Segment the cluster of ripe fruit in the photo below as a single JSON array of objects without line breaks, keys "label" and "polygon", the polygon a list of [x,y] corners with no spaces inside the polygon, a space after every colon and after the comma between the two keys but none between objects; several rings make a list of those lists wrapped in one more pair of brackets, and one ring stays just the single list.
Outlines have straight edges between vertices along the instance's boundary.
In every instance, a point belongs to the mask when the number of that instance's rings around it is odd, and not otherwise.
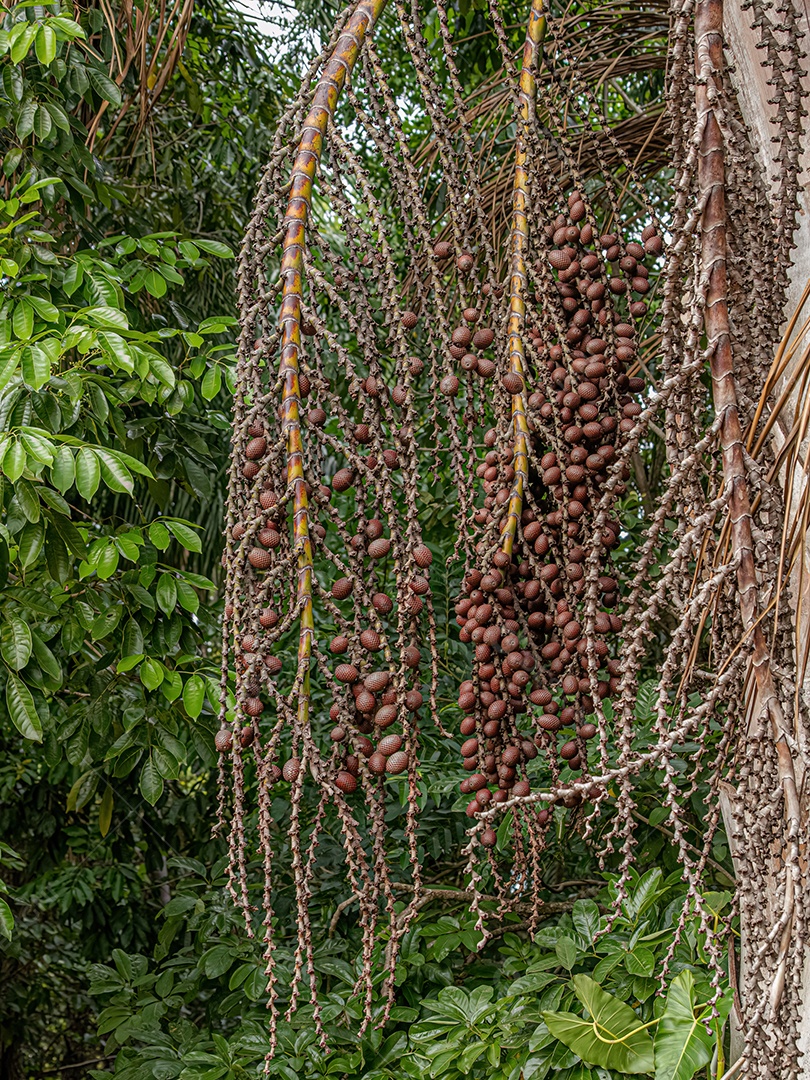
[{"label": "cluster of ripe fruit", "polygon": [[[470,817],[496,802],[531,793],[526,765],[543,750],[555,782],[564,763],[573,771],[587,770],[587,744],[599,731],[589,718],[595,711],[594,698],[605,699],[618,691],[622,666],[609,642],[621,631],[617,580],[611,566],[611,552],[620,542],[620,524],[613,515],[612,502],[623,494],[630,471],[616,460],[623,439],[634,427],[643,407],[635,397],[644,389],[644,378],[627,375],[639,352],[634,321],[646,314],[649,283],[644,257],[661,253],[663,243],[652,225],[643,230],[641,243],[622,244],[617,234],[596,235],[579,192],[569,198],[569,210],[546,228],[547,247],[534,266],[537,311],[528,329],[526,371],[509,370],[501,380],[509,395],[520,396],[528,427],[528,477],[514,543],[509,554],[496,537],[505,527],[516,477],[513,443],[505,446],[497,428],[485,434],[486,453],[478,469],[486,498],[474,517],[484,534],[476,549],[483,568],[468,572],[456,611],[462,641],[474,644],[474,677],[460,685],[458,704],[465,716],[461,723],[463,765],[472,774],[461,782],[461,792],[474,795],[466,810]],[[609,480],[609,512],[595,515]],[[495,845],[495,832],[488,828],[481,836],[485,846]],[[532,731],[518,729],[520,715],[531,721]],[[559,744],[563,728],[572,733]]]}]

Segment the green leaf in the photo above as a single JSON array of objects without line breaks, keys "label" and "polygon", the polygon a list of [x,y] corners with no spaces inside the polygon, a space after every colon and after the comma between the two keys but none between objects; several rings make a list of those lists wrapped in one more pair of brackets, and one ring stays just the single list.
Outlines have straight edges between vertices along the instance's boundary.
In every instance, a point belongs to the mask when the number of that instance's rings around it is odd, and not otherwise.
[{"label": "green leaf", "polygon": [[12,327],[17,337],[23,340],[29,340],[33,333],[34,319],[34,309],[25,297],[21,297],[15,306],[12,318]]},{"label": "green leaf", "polygon": [[85,500],[90,501],[97,491],[100,480],[100,468],[99,461],[93,451],[86,447],[81,447],[78,453],[76,463],[76,485],[80,494]]},{"label": "green leaf", "polygon": [[574,926],[578,933],[583,944],[587,948],[591,947],[600,928],[601,920],[598,906],[593,900],[586,899],[575,902],[572,914],[572,918]]},{"label": "green leaf", "polygon": [[48,66],[55,58],[57,41],[55,31],[48,25],[40,27],[35,40],[35,50],[37,58],[41,64]]},{"label": "green leaf", "polygon": [[153,690],[160,686],[164,677],[164,669],[159,663],[151,658],[147,658],[142,664],[139,672],[141,681],[147,689]]},{"label": "green leaf", "polygon": [[46,105],[40,104],[37,109],[36,115],[34,121],[34,134],[40,139],[46,139],[50,133],[53,127],[53,121],[49,111]]},{"label": "green leaf", "polygon": [[10,481],[14,484],[19,479],[24,470],[26,462],[26,455],[25,450],[21,443],[15,440],[6,451],[2,463],[3,471]]},{"label": "green leaf", "polygon": [[0,898],[0,934],[8,940],[12,939],[14,924],[14,918],[8,903],[2,898]]},{"label": "green leaf", "polygon": [[55,487],[64,494],[73,485],[75,478],[75,463],[72,451],[68,446],[61,446],[57,451],[51,466],[51,477]]},{"label": "green leaf", "polygon": [[562,967],[569,971],[572,969],[576,962],[578,951],[576,943],[569,936],[561,936],[557,941],[555,949],[557,958]]},{"label": "green leaf", "polygon": [[6,702],[9,714],[16,728],[24,738],[38,742],[42,742],[42,725],[36,710],[32,694],[26,685],[16,674],[9,672],[6,688]]},{"label": "green leaf", "polygon": [[101,801],[99,809],[99,832],[102,837],[106,836],[110,828],[114,803],[112,788],[108,784],[105,788]]},{"label": "green leaf", "polygon": [[101,580],[108,580],[115,572],[118,566],[119,560],[119,552],[113,540],[109,541],[101,550],[97,559],[95,567],[97,575]]},{"label": "green leaf", "polygon": [[95,793],[98,782],[98,775],[94,770],[90,770],[79,777],[74,783],[69,791],[66,803],[67,812],[74,812],[83,808],[90,800]]},{"label": "green leaf", "polygon": [[19,671],[27,665],[32,653],[32,640],[31,631],[27,623],[22,619],[14,615],[10,615],[5,618],[0,629],[0,651],[7,664],[15,671]]},{"label": "green leaf", "polygon": [[22,350],[21,359],[21,371],[23,379],[27,386],[34,390],[40,390],[50,379],[51,361],[44,349],[37,345],[29,345]]},{"label": "green leaf", "polygon": [[189,551],[200,553],[202,550],[202,544],[199,535],[189,526],[180,522],[172,520],[167,520],[166,524],[168,528],[179,542]]},{"label": "green leaf", "polygon": [[149,527],[149,538],[151,542],[158,550],[165,551],[169,546],[171,542],[171,538],[169,533],[165,526],[160,522],[153,522]]},{"label": "green leaf", "polygon": [[201,392],[202,396],[205,400],[210,401],[217,396],[221,388],[222,376],[220,366],[213,366],[208,368],[202,381],[201,388]]},{"label": "green leaf", "polygon": [[629,1006],[602,990],[594,980],[585,975],[576,975],[573,979],[575,993],[590,1015],[588,1020],[567,1012],[554,1013],[544,1012],[543,1016],[549,1031],[587,1063],[629,1074],[649,1073],[654,1069],[653,1041],[637,1015]]},{"label": "green leaf", "polygon": [[185,581],[178,579],[175,583],[178,601],[183,609],[193,614],[197,612],[199,608],[199,597],[192,587]]},{"label": "green leaf", "polygon": [[139,787],[143,796],[150,805],[155,805],[162,793],[164,784],[161,776],[153,760],[151,754],[142,767],[139,782]]},{"label": "green leaf", "polygon": [[98,68],[87,64],[86,70],[92,87],[100,96],[108,101],[116,107],[121,106],[121,96],[119,88],[115,82],[105,73]]},{"label": "green leaf", "polygon": [[156,590],[156,597],[158,605],[165,614],[169,615],[174,611],[177,601],[177,591],[174,577],[169,573],[163,572],[159,579]]},{"label": "green leaf", "polygon": [[233,251],[225,244],[220,242],[209,240],[204,240],[195,238],[194,243],[198,248],[207,253],[222,258],[229,259],[234,257]]},{"label": "green leaf", "polygon": [[20,561],[25,568],[32,565],[40,555],[44,544],[45,534],[44,524],[40,522],[34,523],[28,522],[23,529],[18,538],[18,548]]},{"label": "green leaf", "polygon": [[193,674],[186,681],[183,690],[182,700],[187,713],[192,719],[196,719],[200,715],[205,697],[205,684],[203,679],[197,674]]},{"label": "green leaf", "polygon": [[133,495],[133,481],[131,473],[120,461],[114,452],[95,448],[94,452],[100,463],[101,475],[106,485],[112,490]]},{"label": "green leaf", "polygon": [[[710,1020],[712,1011],[710,1007],[703,1008],[696,1018],[695,1013],[694,979],[691,971],[685,969],[673,981],[667,994],[665,1006],[655,1037],[655,1080],[690,1080],[697,1070],[708,1064],[712,1057],[715,1039],[706,1031],[706,1021]],[[729,995],[717,1004],[723,1020],[731,1007],[731,999]]]}]

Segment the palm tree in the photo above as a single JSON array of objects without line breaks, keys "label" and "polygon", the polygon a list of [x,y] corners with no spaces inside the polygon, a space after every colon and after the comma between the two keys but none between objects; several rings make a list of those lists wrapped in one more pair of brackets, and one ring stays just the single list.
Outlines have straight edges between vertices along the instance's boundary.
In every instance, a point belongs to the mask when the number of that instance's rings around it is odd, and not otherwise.
[{"label": "palm tree", "polygon": [[[423,894],[415,848],[421,707],[443,731],[437,708],[440,662],[424,511],[444,453],[456,482],[456,537],[445,552],[464,569],[457,620],[475,655],[458,697],[471,824],[467,854],[474,909],[488,874],[503,909],[537,902],[540,859],[554,804],[581,815],[618,859],[620,900],[636,855],[637,785],[654,769],[719,986],[725,962],[731,970],[745,1076],[810,1076],[798,1053],[808,1025],[804,1003],[807,816],[801,800],[805,738],[802,524],[808,503],[797,468],[805,427],[802,376],[786,391],[793,368],[805,371],[797,329],[779,346],[786,314],[800,309],[810,249],[796,223],[802,106],[799,15],[787,2],[777,11],[706,0],[660,6],[585,5],[558,12],[534,0],[519,34],[494,1],[485,28],[498,62],[476,75],[470,41],[454,38],[456,11],[440,2],[429,28],[418,3],[359,0],[346,9],[279,126],[239,268],[242,333],[228,517],[226,643],[236,661],[239,718],[222,722],[223,777],[229,755],[234,777],[231,889],[250,922],[244,851],[242,748],[250,745],[260,773],[259,823],[264,854],[268,975],[273,987],[271,793],[277,783],[291,783],[290,847],[301,942],[293,980],[293,1008],[306,970],[315,989],[309,913],[315,846],[328,804],[337,812],[365,942],[363,984],[370,1009],[375,935],[383,918],[391,931],[385,964],[391,993],[397,947]],[[705,871],[722,816],[734,859],[741,930],[740,960],[702,897]],[[404,915],[395,911],[381,775],[404,776],[412,900]],[[622,544],[621,500],[634,474],[644,510],[633,545]],[[699,775],[708,787],[700,847],[686,841],[687,803]],[[491,855],[504,813],[513,815],[515,848],[508,873]],[[639,690],[654,651],[657,676],[647,729],[638,724]],[[300,804],[310,776],[321,796],[314,832],[304,839]],[[377,150],[377,171],[365,168],[355,150],[358,140]],[[267,703],[278,719],[269,736],[253,720]],[[324,692],[331,703],[331,743],[317,717]],[[279,658],[286,629],[296,638],[296,657]],[[650,179],[664,172],[669,197]]]}]

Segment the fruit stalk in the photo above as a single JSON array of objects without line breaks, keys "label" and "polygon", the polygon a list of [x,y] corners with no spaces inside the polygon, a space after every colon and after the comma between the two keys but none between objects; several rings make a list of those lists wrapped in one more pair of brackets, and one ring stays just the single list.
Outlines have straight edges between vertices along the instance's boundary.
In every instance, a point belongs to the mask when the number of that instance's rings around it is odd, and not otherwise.
[{"label": "fruit stalk", "polygon": [[512,397],[512,420],[514,440],[514,462],[515,478],[510,496],[508,513],[502,536],[502,548],[510,556],[522,510],[524,490],[528,479],[528,450],[529,430],[526,416],[525,387],[526,381],[524,336],[525,326],[525,296],[527,287],[526,254],[528,243],[529,216],[528,131],[535,104],[537,88],[536,79],[537,64],[546,29],[546,21],[543,11],[544,0],[533,0],[525,39],[519,89],[520,113],[516,145],[516,160],[513,193],[513,220],[510,239],[510,302],[508,326],[508,344],[510,371],[521,379],[524,388]]},{"label": "fruit stalk", "polygon": [[282,396],[282,427],[286,437],[288,483],[292,485],[294,495],[293,526],[298,572],[297,594],[301,612],[298,657],[298,680],[300,687],[297,704],[298,720],[302,730],[306,730],[309,722],[309,670],[314,629],[312,588],[313,572],[313,555],[310,535],[309,504],[304,477],[300,414],[299,353],[301,345],[302,292],[306,225],[312,196],[314,175],[321,158],[327,126],[333,116],[341,90],[358,57],[363,41],[375,24],[386,4],[386,0],[360,0],[324,69],[313,96],[311,107],[302,127],[302,133],[291,173],[291,185],[285,220],[280,275],[282,283],[280,373],[284,380]]}]

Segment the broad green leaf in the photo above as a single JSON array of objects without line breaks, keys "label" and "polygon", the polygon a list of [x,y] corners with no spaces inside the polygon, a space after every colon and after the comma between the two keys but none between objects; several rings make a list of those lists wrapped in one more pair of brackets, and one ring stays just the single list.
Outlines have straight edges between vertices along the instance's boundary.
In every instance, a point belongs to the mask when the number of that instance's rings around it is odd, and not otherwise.
[{"label": "broad green leaf", "polygon": [[49,647],[36,632],[32,632],[33,653],[39,666],[50,682],[50,688],[57,690],[61,685],[63,674],[61,665]]},{"label": "broad green leaf", "polygon": [[187,550],[198,553],[202,551],[202,545],[200,537],[194,529],[187,525],[177,521],[170,520],[165,523],[175,537]]},{"label": "broad green leaf", "polygon": [[163,779],[158,771],[151,754],[142,767],[140,775],[139,786],[141,792],[143,796],[150,805],[155,805],[162,793],[164,784]]},{"label": "broad green leaf", "polygon": [[221,388],[222,377],[221,374],[221,368],[217,365],[208,368],[202,381],[201,388],[201,392],[202,396],[205,400],[210,401],[217,396]]},{"label": "broad green leaf", "polygon": [[24,470],[26,462],[26,455],[25,450],[21,443],[15,440],[7,449],[4,456],[2,465],[4,473],[12,483],[16,483],[22,474]]},{"label": "broad green leaf", "polygon": [[160,686],[164,677],[164,669],[158,662],[151,658],[147,658],[140,667],[140,679],[144,686],[149,690],[153,690]]},{"label": "broad green leaf", "polygon": [[602,990],[594,980],[585,975],[575,975],[573,981],[575,992],[591,1018],[585,1019],[569,1012],[544,1012],[543,1017],[550,1032],[587,1063],[629,1074],[649,1073],[654,1069],[653,1042],[648,1032],[632,1008]]},{"label": "broad green leaf", "polygon": [[129,494],[133,494],[133,479],[128,469],[120,461],[114,452],[100,449],[95,449],[95,454],[99,461],[102,477],[106,485],[112,490]]},{"label": "broad green leaf", "polygon": [[82,446],[78,453],[76,461],[76,485],[80,494],[85,500],[90,501],[97,491],[100,480],[100,467],[98,459],[91,449]]},{"label": "broad green leaf", "polygon": [[21,440],[27,451],[30,457],[39,462],[50,466],[54,458],[55,448],[53,443],[48,439],[29,429],[23,429],[20,436]]},{"label": "broad green leaf", "polygon": [[[705,1007],[695,1016],[694,978],[691,971],[685,969],[673,981],[667,994],[664,1010],[655,1037],[655,1080],[689,1080],[701,1068],[710,1062],[713,1054],[715,1039],[706,1029],[706,1022],[711,1019],[711,1007]],[[727,1016],[732,999],[728,996],[717,1003],[722,1019]]]},{"label": "broad green leaf", "polygon": [[229,259],[234,257],[233,251],[225,244],[217,241],[197,239],[195,238],[194,243],[198,248],[207,253],[222,258]]},{"label": "broad green leaf", "polygon": [[45,534],[44,524],[40,521],[36,523],[28,522],[24,527],[18,538],[18,549],[20,561],[25,568],[32,565],[40,555],[44,544]]},{"label": "broad green leaf", "polygon": [[120,90],[116,83],[104,72],[95,66],[87,65],[86,70],[92,87],[100,96],[108,101],[113,105],[117,107],[121,105],[121,97]]},{"label": "broad green leaf", "polygon": [[160,522],[153,522],[149,527],[149,538],[152,544],[159,550],[163,551],[167,549],[171,542],[171,537],[166,527]]},{"label": "broad green leaf", "polygon": [[46,105],[39,104],[34,120],[34,134],[40,139],[46,139],[50,133],[53,127],[53,121],[49,111]]},{"label": "broad green leaf", "polygon": [[205,684],[203,679],[197,674],[193,674],[186,681],[183,690],[182,700],[187,713],[191,718],[196,719],[201,713],[205,695]]},{"label": "broad green leaf", "polygon": [[25,298],[29,304],[33,307],[37,315],[44,320],[50,322],[57,322],[59,318],[59,310],[53,303],[41,297],[31,295]]},{"label": "broad green leaf", "polygon": [[193,588],[185,581],[178,579],[175,582],[177,594],[177,600],[183,609],[193,614],[197,612],[199,608],[199,597]]},{"label": "broad green leaf", "polygon": [[100,553],[96,565],[96,572],[98,577],[102,580],[108,580],[115,572],[118,566],[120,556],[118,550],[113,541],[109,541],[105,546]]},{"label": "broad green leaf", "polygon": [[174,577],[169,573],[164,572],[160,576],[156,590],[156,597],[158,605],[165,614],[170,615],[175,608],[177,601],[177,591]]},{"label": "broad green leaf", "polygon": [[9,714],[16,728],[24,738],[38,742],[42,742],[42,725],[34,703],[33,697],[27,686],[16,674],[9,672],[7,677],[6,694],[6,702]]},{"label": "broad green leaf", "polygon": [[19,363],[20,353],[16,350],[0,357],[0,392],[6,387],[16,372]]},{"label": "broad green leaf", "polygon": [[19,507],[28,522],[35,523],[39,521],[41,514],[41,509],[39,499],[33,485],[28,481],[24,479],[20,479],[17,484],[16,491],[16,499]]},{"label": "broad green leaf", "polygon": [[27,623],[16,615],[7,615],[0,627],[0,651],[4,660],[15,671],[19,671],[26,666],[31,656],[33,646],[31,631]]},{"label": "broad green leaf", "polygon": [[51,468],[51,477],[56,488],[64,494],[68,490],[72,487],[75,479],[75,463],[72,450],[67,446],[60,446],[56,453]]},{"label": "broad green leaf", "polygon": [[22,350],[21,359],[21,372],[23,379],[27,386],[34,390],[40,390],[50,380],[51,361],[44,349],[37,345],[29,345]]},{"label": "broad green leaf", "polygon": [[573,924],[586,948],[591,947],[600,928],[601,918],[598,906],[593,900],[584,899],[576,901],[572,913]]},{"label": "broad green leaf", "polygon": [[642,946],[636,946],[632,952],[625,957],[625,966],[627,970],[631,975],[643,977],[647,977],[651,976],[655,967],[655,956],[651,950]]},{"label": "broad green leaf", "polygon": [[555,949],[556,955],[559,962],[566,970],[571,971],[576,962],[578,951],[576,943],[569,936],[561,936],[558,940]]},{"label": "broad green leaf", "polygon": [[57,43],[55,31],[49,26],[45,25],[40,28],[35,39],[35,50],[37,58],[43,65],[49,66],[56,56],[56,47]]},{"label": "broad green leaf", "polygon": [[12,318],[12,325],[14,332],[18,338],[26,341],[30,339],[33,333],[34,319],[34,312],[33,308],[26,297],[21,297],[15,306]]},{"label": "broad green leaf", "polygon": [[68,812],[74,812],[83,808],[90,800],[95,793],[98,783],[98,775],[95,770],[90,770],[79,777],[72,786],[67,796],[66,808]]}]

